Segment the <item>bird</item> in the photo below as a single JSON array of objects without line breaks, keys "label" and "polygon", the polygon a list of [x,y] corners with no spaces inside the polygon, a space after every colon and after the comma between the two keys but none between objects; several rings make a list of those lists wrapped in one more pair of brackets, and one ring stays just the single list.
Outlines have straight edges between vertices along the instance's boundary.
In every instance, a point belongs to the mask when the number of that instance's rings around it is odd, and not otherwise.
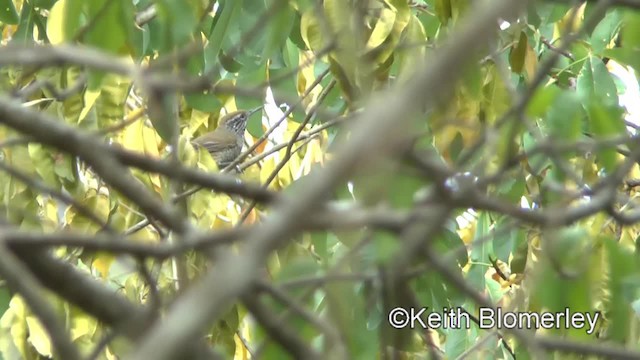
[{"label": "bird", "polygon": [[206,133],[192,140],[192,144],[196,147],[204,147],[211,155],[217,164],[219,169],[223,169],[233,162],[240,154],[244,143],[244,134],[246,130],[248,118],[253,114],[262,109],[262,106],[249,110],[241,110],[232,112],[225,115],[218,121],[218,126],[214,131]]}]

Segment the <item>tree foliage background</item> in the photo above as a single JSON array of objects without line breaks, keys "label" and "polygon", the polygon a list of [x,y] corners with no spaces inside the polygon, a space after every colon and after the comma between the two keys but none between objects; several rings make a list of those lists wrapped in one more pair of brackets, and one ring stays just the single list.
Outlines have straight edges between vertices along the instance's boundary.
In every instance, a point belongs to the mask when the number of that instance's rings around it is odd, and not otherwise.
[{"label": "tree foliage background", "polygon": [[[640,259],[638,255],[640,179],[639,116],[620,104],[625,95],[639,93],[634,71],[640,70],[640,2],[636,0],[563,1],[373,0],[0,0],[0,125],[0,192],[3,225],[0,230],[0,359],[242,359],[595,358],[640,359],[639,339]],[[456,308],[476,316],[482,306],[522,312],[601,312],[596,331],[588,335],[584,329],[481,329],[476,322],[463,329],[393,329],[386,320],[390,310],[397,307]],[[214,129],[224,113],[264,105],[262,115],[250,118],[243,156],[226,169],[218,169],[209,154],[190,145],[190,139]]]}]

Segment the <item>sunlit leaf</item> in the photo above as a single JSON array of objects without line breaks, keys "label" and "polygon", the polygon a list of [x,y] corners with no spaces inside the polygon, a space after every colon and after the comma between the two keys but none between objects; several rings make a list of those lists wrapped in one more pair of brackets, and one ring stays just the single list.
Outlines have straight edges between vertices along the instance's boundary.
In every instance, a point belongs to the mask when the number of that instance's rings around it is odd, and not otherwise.
[{"label": "sunlit leaf", "polygon": [[36,316],[30,315],[25,318],[29,333],[29,341],[40,354],[47,357],[51,357],[53,353],[52,352],[52,346],[47,332],[40,321]]}]

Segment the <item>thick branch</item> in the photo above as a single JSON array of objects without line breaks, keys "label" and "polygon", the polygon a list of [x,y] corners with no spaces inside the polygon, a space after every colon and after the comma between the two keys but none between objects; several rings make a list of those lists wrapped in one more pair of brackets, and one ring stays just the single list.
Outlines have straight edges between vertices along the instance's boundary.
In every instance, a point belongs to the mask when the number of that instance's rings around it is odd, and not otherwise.
[{"label": "thick branch", "polygon": [[111,155],[110,147],[104,144],[102,140],[92,135],[83,133],[59,121],[54,120],[45,114],[36,112],[4,97],[0,97],[0,122],[39,141],[44,144],[49,145],[75,156],[79,157],[88,164],[109,184],[136,204],[147,214],[159,220],[178,233],[183,233],[189,228],[188,224],[173,207],[161,201],[153,194]]},{"label": "thick branch", "polygon": [[299,230],[299,219],[307,217],[314,208],[323,202],[335,186],[357,170],[373,170],[379,162],[402,149],[414,114],[421,108],[431,108],[442,94],[447,94],[461,73],[459,69],[472,59],[471,55],[495,34],[497,21],[526,6],[527,1],[500,0],[489,6],[483,4],[471,12],[472,16],[461,30],[451,35],[449,43],[430,59],[428,67],[416,66],[421,70],[407,84],[401,84],[373,99],[367,109],[360,118],[367,121],[357,121],[352,129],[350,140],[339,147],[334,161],[329,163],[327,167],[308,177],[276,204],[273,212],[254,233],[248,246],[243,249],[242,255],[230,255],[216,259],[215,265],[202,280],[184,293],[167,314],[165,321],[154,326],[135,353],[126,359],[176,359],[194,337],[198,337],[231,303],[251,289],[262,265],[271,251],[289,240],[292,234]]}]

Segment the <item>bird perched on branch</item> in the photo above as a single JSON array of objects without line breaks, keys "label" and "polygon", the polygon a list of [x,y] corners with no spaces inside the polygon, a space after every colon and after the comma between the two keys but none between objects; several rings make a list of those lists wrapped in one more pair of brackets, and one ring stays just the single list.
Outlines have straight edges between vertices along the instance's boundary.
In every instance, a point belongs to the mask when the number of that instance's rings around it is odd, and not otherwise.
[{"label": "bird perched on branch", "polygon": [[259,107],[248,111],[244,110],[232,112],[223,116],[218,123],[218,127],[213,131],[200,136],[191,142],[197,147],[204,147],[211,155],[221,170],[230,164],[240,155],[244,142],[244,133],[245,133],[249,116],[263,108]]}]

